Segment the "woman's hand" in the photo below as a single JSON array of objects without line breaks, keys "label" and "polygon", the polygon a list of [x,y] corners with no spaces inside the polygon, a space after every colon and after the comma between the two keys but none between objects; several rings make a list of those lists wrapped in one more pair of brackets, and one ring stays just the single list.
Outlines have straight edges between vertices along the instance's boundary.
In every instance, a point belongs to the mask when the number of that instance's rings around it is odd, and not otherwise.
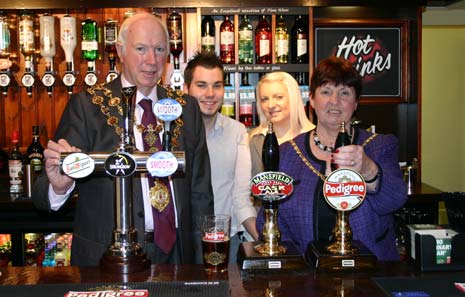
[{"label": "woman's hand", "polygon": [[379,169],[376,163],[370,158],[366,155],[362,146],[360,145],[348,145],[346,146],[340,147],[331,155],[332,163],[338,165],[338,168],[348,168],[354,170],[358,172],[363,176],[365,180],[372,180],[379,173]]},{"label": "woman's hand", "polygon": [[51,185],[56,194],[65,194],[67,190],[71,187],[73,183],[73,179],[66,175],[61,173],[60,168],[60,154],[63,152],[81,152],[80,149],[70,145],[66,140],[61,139],[56,142],[51,140],[47,143],[47,147],[44,151],[45,165],[45,170]]}]

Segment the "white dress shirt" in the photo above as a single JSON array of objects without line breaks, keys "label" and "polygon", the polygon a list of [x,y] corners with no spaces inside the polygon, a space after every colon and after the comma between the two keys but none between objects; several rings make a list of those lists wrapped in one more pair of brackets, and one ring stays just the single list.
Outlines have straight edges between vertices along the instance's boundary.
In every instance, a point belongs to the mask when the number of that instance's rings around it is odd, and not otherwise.
[{"label": "white dress shirt", "polygon": [[231,237],[235,235],[238,231],[243,231],[242,222],[248,218],[257,216],[250,197],[251,162],[247,131],[243,124],[230,118],[218,113],[216,119],[213,129],[207,134],[207,144],[210,158],[212,183],[214,198],[214,210],[215,214],[226,214],[231,215],[232,219],[231,226]]}]

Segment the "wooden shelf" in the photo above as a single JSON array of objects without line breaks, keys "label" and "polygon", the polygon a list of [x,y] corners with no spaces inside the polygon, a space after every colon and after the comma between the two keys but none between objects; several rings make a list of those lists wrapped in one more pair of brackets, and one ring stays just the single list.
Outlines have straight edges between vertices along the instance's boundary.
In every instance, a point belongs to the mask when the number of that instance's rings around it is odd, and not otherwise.
[{"label": "wooden shelf", "polygon": [[[215,0],[197,1],[169,0],[160,0],[155,2],[150,0],[138,0],[129,2],[125,0],[99,0],[95,1],[87,0],[70,0],[66,1],[46,0],[27,0],[23,1],[17,0],[1,2],[0,9],[76,9],[97,8],[112,8],[139,7],[158,7],[163,8],[186,7],[191,7],[195,8],[200,7],[212,8],[223,7],[234,7],[238,8],[249,7],[263,7],[263,1],[252,0],[246,1],[241,0],[237,1]],[[273,7],[307,7],[340,6],[362,6],[383,7],[387,6],[394,7],[405,7],[426,6],[426,0],[404,1],[405,0],[386,1],[352,0],[290,0],[285,2],[277,0],[270,0],[265,3],[268,8]]]}]

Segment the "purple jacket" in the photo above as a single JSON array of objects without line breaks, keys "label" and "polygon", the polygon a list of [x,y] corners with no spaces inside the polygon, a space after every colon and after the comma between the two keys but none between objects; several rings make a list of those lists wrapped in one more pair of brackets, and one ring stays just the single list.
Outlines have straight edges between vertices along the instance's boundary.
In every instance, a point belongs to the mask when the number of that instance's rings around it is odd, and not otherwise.
[{"label": "purple jacket", "polygon": [[[353,234],[353,239],[361,241],[380,261],[399,260],[399,256],[396,248],[395,241],[396,234],[394,228],[393,213],[407,201],[407,191],[398,162],[398,140],[392,135],[378,135],[364,147],[366,154],[378,164],[380,171],[380,180],[377,191],[372,193],[367,193],[365,200],[359,207],[350,213],[349,221]],[[317,214],[316,199],[325,199],[321,195],[322,180],[304,164],[290,143],[286,142],[280,145],[280,163],[279,170],[293,177],[297,183],[294,187],[293,195],[279,202],[278,223],[281,234],[281,241],[293,241],[301,253],[305,253],[309,242],[315,238],[322,227],[318,228],[316,219]],[[321,172],[325,172],[326,163],[315,158],[311,152],[309,144],[309,132],[297,136],[294,140],[301,151],[314,167]],[[371,134],[361,129],[356,129],[353,143],[362,144]],[[260,209],[257,219],[257,228],[261,232],[264,222],[263,209]],[[336,221],[322,222],[332,228]]]}]

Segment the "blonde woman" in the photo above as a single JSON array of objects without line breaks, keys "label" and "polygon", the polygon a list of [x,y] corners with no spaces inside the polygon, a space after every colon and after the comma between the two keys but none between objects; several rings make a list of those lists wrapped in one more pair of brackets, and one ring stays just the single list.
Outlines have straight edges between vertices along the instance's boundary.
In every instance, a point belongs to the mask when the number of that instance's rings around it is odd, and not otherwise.
[{"label": "blonde woman", "polygon": [[249,132],[249,143],[251,152],[252,164],[252,176],[263,171],[263,167],[261,154],[265,134],[267,130],[268,122],[272,121],[274,130],[279,144],[292,139],[300,134],[312,130],[314,126],[307,117],[305,111],[299,87],[295,79],[289,74],[285,72],[272,72],[263,76],[257,84],[257,110],[260,121],[260,125]]}]

